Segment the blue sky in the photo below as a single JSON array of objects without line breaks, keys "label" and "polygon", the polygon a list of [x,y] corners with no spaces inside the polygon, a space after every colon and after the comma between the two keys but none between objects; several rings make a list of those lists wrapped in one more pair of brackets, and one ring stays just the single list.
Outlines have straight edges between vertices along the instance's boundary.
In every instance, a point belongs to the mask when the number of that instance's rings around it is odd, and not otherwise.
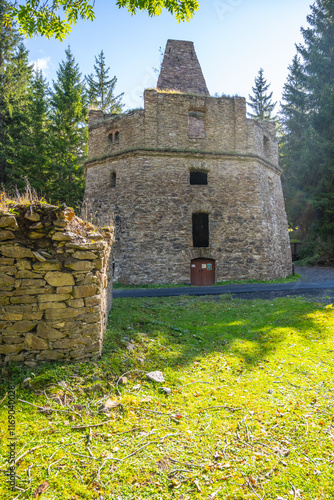
[{"label": "blue sky", "polygon": [[307,27],[306,17],[310,12],[310,0],[200,0],[200,9],[191,21],[186,23],[179,23],[167,12],[157,18],[150,18],[144,12],[132,17],[126,10],[117,8],[114,0],[96,0],[96,17],[94,21],[81,21],[73,27],[72,33],[62,42],[41,37],[26,40],[26,45],[29,50],[31,62],[39,61],[39,65],[50,82],[55,79],[59,63],[64,59],[64,52],[69,44],[83,75],[93,72],[94,58],[103,48],[111,76],[117,76],[117,93],[125,92],[123,101],[128,109],[143,106],[142,96],[144,88],[156,87],[157,75],[153,68],[159,68],[161,62],[160,47],[163,51],[168,38],[193,41],[210,93],[237,95],[248,97],[260,66],[264,69],[264,75],[271,84],[274,100],[280,101],[282,89],[288,73],[288,67],[295,53],[295,43],[302,43],[301,26]]}]

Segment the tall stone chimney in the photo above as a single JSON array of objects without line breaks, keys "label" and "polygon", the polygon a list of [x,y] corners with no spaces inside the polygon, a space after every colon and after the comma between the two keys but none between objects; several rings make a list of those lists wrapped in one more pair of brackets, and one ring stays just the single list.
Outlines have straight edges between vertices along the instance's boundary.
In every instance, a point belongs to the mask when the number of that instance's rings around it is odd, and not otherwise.
[{"label": "tall stone chimney", "polygon": [[208,96],[210,95],[198,60],[194,48],[193,42],[176,40],[168,40],[166,46],[165,52],[157,85],[157,90],[164,91],[176,91],[187,94],[192,94]]}]

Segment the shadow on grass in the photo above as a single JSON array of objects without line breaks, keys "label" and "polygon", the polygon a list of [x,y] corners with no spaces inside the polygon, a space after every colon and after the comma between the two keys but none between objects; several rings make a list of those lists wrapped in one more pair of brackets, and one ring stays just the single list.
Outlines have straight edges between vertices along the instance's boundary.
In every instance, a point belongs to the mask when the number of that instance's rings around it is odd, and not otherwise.
[{"label": "shadow on grass", "polygon": [[270,301],[264,300],[254,300],[244,301],[224,295],[211,297],[179,297],[140,299],[115,299],[104,340],[103,358],[95,362],[65,364],[60,362],[42,363],[33,368],[29,368],[24,365],[11,365],[9,369],[3,368],[0,398],[5,389],[5,380],[10,376],[12,382],[17,385],[22,383],[26,377],[33,377],[32,390],[44,389],[48,385],[77,376],[81,377],[86,384],[97,379],[101,381],[106,391],[108,382],[114,383],[121,374],[131,370],[141,370],[148,371],[160,369],[184,367],[209,354],[232,355],[236,362],[242,361],[244,369],[252,369],[272,356],[283,341],[291,334],[301,335],[306,343],[318,338],[323,338],[331,333],[331,329],[322,330],[323,314],[333,315],[333,310],[323,304],[314,303],[298,298],[281,298]]}]

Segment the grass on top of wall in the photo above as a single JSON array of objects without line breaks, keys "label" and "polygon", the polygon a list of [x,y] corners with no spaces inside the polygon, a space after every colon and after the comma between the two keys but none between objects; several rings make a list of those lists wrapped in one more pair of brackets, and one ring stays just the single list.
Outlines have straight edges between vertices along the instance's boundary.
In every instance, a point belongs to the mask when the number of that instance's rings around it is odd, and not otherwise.
[{"label": "grass on top of wall", "polygon": [[[105,338],[103,355],[100,361],[71,364],[40,364],[32,368],[15,366],[3,369],[0,395],[1,471],[6,471],[8,405],[6,379],[16,386],[16,492],[9,492],[5,477],[0,484],[0,499],[38,499],[38,486],[47,490],[40,496],[44,500],[104,499],[121,500],[194,500],[201,499],[234,500],[279,499],[328,500],[334,498],[334,415],[333,306],[298,298],[279,298],[271,301],[234,299],[225,295],[217,297],[184,297],[115,300]],[[165,383],[150,382],[145,374],[156,370],[163,372]]]}]

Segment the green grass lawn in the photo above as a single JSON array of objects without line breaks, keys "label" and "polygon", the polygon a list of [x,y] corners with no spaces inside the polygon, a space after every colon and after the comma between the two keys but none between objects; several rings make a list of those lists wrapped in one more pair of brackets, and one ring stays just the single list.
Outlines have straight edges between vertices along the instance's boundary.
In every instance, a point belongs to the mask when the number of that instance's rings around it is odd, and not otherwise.
[{"label": "green grass lawn", "polygon": [[[14,367],[2,374],[16,384],[16,424],[17,490],[9,493],[5,480],[0,483],[0,499],[112,499],[116,500],[205,499],[321,500],[334,498],[334,384],[334,345],[333,328],[334,310],[332,306],[297,298],[243,301],[225,295],[218,297],[183,297],[114,300],[102,358],[97,362],[68,365],[40,364],[34,368]],[[5,455],[7,443],[7,397],[1,403],[1,450]],[[160,369],[166,378],[164,383],[150,382],[145,373]],[[32,495],[42,483],[50,486],[40,497]],[[2,380],[0,401],[5,397],[6,387]],[[109,410],[102,407],[107,395],[111,406]],[[6,459],[1,457],[0,468],[6,469]],[[168,396],[160,387],[168,387],[172,392]],[[126,373],[120,384],[118,378]]]}]

